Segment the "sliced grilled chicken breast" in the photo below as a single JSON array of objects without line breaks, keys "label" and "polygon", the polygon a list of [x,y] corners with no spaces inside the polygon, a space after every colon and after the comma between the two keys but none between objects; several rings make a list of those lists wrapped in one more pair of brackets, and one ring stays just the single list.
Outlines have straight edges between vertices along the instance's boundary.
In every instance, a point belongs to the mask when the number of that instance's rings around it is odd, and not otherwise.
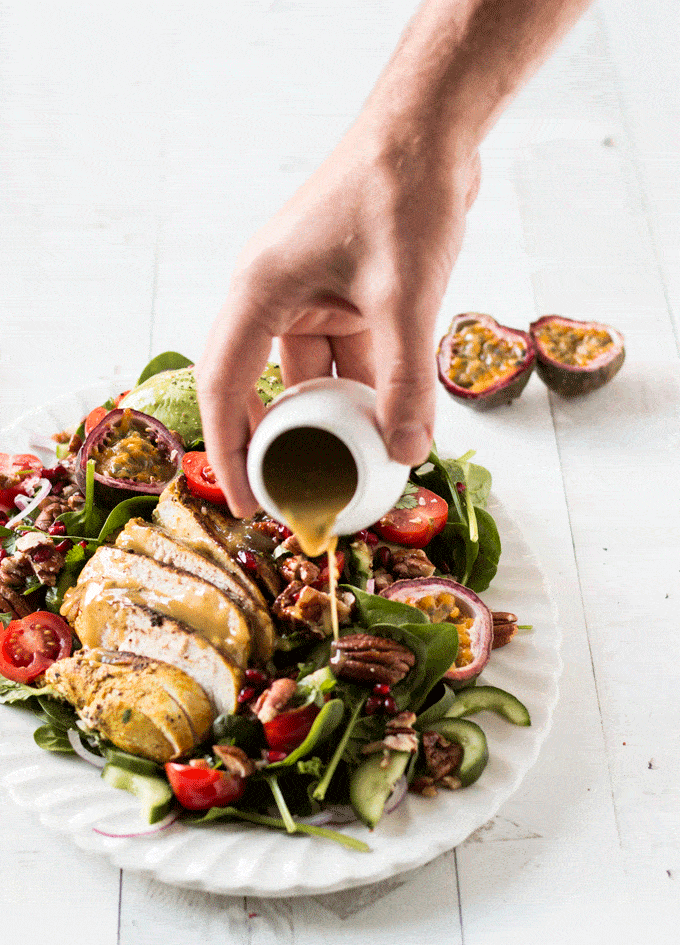
[{"label": "sliced grilled chicken breast", "polygon": [[214,715],[207,696],[196,682],[182,671],[166,663],[140,656],[96,648],[79,650],[74,656],[57,661],[47,670],[45,677],[51,686],[75,707],[82,720],[90,727],[96,729],[122,750],[163,763],[186,754],[205,739],[214,720]]},{"label": "sliced grilled chicken breast", "polygon": [[142,519],[136,518],[129,521],[116,540],[116,546],[129,551],[149,556],[162,563],[179,568],[209,582],[221,590],[241,609],[249,624],[255,658],[265,662],[270,658],[274,650],[275,630],[268,610],[257,601],[230,572],[223,567],[179,541],[159,526],[151,525]]},{"label": "sliced grilled chicken breast", "polygon": [[198,633],[190,631],[185,625],[132,602],[123,590],[106,590],[83,601],[74,623],[74,628],[84,647],[123,651],[167,662],[191,676],[201,687],[209,697],[217,714],[234,713],[237,707],[237,697],[243,683],[243,672]]},{"label": "sliced grilled chicken breast", "polygon": [[223,592],[208,582],[186,571],[158,562],[151,558],[110,546],[101,546],[81,571],[76,587],[66,593],[61,613],[70,621],[75,623],[80,607],[108,589],[117,588],[126,590],[131,601],[184,624],[199,633],[240,668],[247,666],[251,648],[250,630],[242,612]]},{"label": "sliced grilled chicken breast", "polygon": [[209,505],[191,494],[184,479],[180,475],[163,490],[153,514],[154,521],[168,532],[175,538],[227,570],[262,607],[266,607],[266,603],[261,591],[239,566],[212,526],[208,518]]}]

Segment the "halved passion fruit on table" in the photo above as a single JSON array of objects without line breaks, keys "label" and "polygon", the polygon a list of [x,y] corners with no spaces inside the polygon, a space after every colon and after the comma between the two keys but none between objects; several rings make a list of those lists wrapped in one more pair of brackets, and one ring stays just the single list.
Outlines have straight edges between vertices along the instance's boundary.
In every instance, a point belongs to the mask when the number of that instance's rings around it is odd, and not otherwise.
[{"label": "halved passion fruit on table", "polygon": [[465,313],[455,317],[446,335],[441,339],[437,353],[438,377],[452,396],[478,409],[486,409],[510,402],[521,394],[533,370],[536,357],[535,345],[527,332],[501,325],[492,316],[476,313]]},{"label": "halved passion fruit on table", "polygon": [[118,408],[108,412],[87,437],[78,455],[76,467],[76,481],[81,491],[85,493],[87,462],[92,458],[95,463],[94,479],[96,498],[105,505],[111,506],[128,497],[144,495],[159,495],[180,469],[184,449],[180,440],[155,418],[130,408]]},{"label": "halved passion fruit on table", "polygon": [[587,393],[597,389],[610,381],[622,366],[625,356],[623,335],[615,329],[601,323],[579,321],[555,315],[547,315],[530,324],[530,332],[537,349],[537,372],[549,388],[566,397]]},{"label": "halved passion fruit on table", "polygon": [[466,587],[448,578],[431,577],[400,580],[383,590],[380,596],[413,606],[425,613],[431,623],[449,622],[455,625],[459,640],[458,653],[455,662],[443,677],[455,687],[471,684],[485,667],[490,657],[493,638],[493,621],[491,612],[477,595]]}]

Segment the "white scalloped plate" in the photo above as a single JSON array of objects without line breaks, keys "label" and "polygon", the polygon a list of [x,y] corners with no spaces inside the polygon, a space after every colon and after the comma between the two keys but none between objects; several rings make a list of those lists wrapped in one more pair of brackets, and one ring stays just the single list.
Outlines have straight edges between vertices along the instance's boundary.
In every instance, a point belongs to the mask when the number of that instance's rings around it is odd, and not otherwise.
[{"label": "white scalloped plate", "polygon": [[[0,780],[17,803],[37,811],[43,825],[70,836],[79,847],[106,855],[116,866],[147,872],[162,882],[218,893],[274,897],[326,893],[374,882],[423,864],[458,844],[495,815],[503,802],[512,795],[536,760],[551,723],[561,668],[558,620],[539,562],[502,506],[496,501],[492,508],[504,544],[501,564],[492,588],[481,596],[491,609],[517,611],[522,622],[533,625],[533,632],[517,635],[509,646],[494,652],[482,681],[511,691],[529,707],[532,726],[520,729],[486,712],[478,717],[489,741],[490,762],[479,781],[460,792],[443,791],[432,801],[411,795],[372,832],[357,823],[343,828],[347,834],[368,842],[371,853],[354,852],[326,841],[236,824],[217,824],[200,828],[178,824],[146,837],[110,838],[95,831],[115,832],[135,819],[138,804],[130,794],[107,787],[95,769],[76,758],[54,755],[37,748],[32,737],[36,720],[10,706],[0,706]],[[0,434],[0,448],[7,452],[40,452],[50,434],[78,420],[92,408],[129,385],[129,379],[119,378],[65,397],[28,414]]]}]

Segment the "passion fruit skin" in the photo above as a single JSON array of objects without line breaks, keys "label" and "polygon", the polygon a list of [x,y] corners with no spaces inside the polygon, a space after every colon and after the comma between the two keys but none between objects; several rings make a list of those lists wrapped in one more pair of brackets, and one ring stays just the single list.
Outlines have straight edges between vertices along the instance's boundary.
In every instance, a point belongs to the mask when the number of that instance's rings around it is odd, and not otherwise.
[{"label": "passion fruit skin", "polygon": [[468,588],[448,578],[431,577],[400,580],[385,588],[379,596],[406,603],[428,596],[435,597],[439,594],[449,594],[453,596],[462,617],[472,617],[474,622],[469,631],[473,656],[472,661],[463,667],[452,666],[444,675],[444,680],[455,688],[459,688],[472,684],[488,663],[491,653],[493,638],[493,619],[490,610],[476,594]]},{"label": "passion fruit skin", "polygon": [[[75,480],[81,492],[85,493],[87,463],[89,459],[95,459],[94,488],[96,501],[110,509],[124,499],[144,495],[159,495],[180,470],[184,448],[180,439],[172,433],[158,419],[129,408],[117,408],[109,412],[92,430],[81,447],[76,461]],[[152,482],[141,482],[134,479],[114,478],[97,471],[97,455],[115,439],[115,431],[126,414],[134,430],[150,440],[162,455],[164,461],[173,468],[172,474]]]},{"label": "passion fruit skin", "polygon": [[[530,333],[537,348],[537,360],[536,369],[539,377],[550,389],[567,398],[589,393],[607,384],[618,373],[625,359],[624,339],[621,333],[610,326],[601,323],[580,321],[556,315],[547,315],[530,324]],[[539,340],[539,332],[547,325],[568,328],[572,327],[606,331],[614,343],[601,357],[592,360],[584,366],[572,365],[553,359]]]},{"label": "passion fruit skin", "polygon": [[[447,333],[442,337],[437,350],[437,361],[438,375],[441,382],[453,398],[478,410],[485,410],[510,403],[521,394],[528,382],[536,362],[536,350],[534,342],[527,332],[501,325],[491,315],[470,312],[458,315],[453,320]],[[449,375],[456,345],[455,336],[461,329],[476,324],[486,328],[496,336],[513,344],[519,344],[525,353],[510,374],[480,391],[473,391],[457,384]]]}]

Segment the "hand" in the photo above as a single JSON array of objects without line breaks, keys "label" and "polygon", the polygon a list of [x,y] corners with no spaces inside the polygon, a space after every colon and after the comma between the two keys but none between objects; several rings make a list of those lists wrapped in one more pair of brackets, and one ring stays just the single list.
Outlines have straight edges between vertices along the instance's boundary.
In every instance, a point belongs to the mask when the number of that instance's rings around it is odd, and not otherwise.
[{"label": "hand", "polygon": [[198,389],[207,453],[234,515],[251,515],[257,506],[246,476],[247,443],[262,411],[253,387],[266,363],[273,338],[279,336],[282,373],[286,386],[315,377],[331,374],[334,363],[338,374],[376,387],[379,423],[392,458],[413,465],[426,459],[432,440],[436,378],[433,325],[462,240],[465,214],[478,192],[480,170],[477,150],[455,161],[432,140],[409,140],[408,147],[385,148],[386,137],[375,133],[375,123],[360,119],[329,158],[247,246],[238,263],[226,302],[211,330],[204,353],[197,366]]}]

